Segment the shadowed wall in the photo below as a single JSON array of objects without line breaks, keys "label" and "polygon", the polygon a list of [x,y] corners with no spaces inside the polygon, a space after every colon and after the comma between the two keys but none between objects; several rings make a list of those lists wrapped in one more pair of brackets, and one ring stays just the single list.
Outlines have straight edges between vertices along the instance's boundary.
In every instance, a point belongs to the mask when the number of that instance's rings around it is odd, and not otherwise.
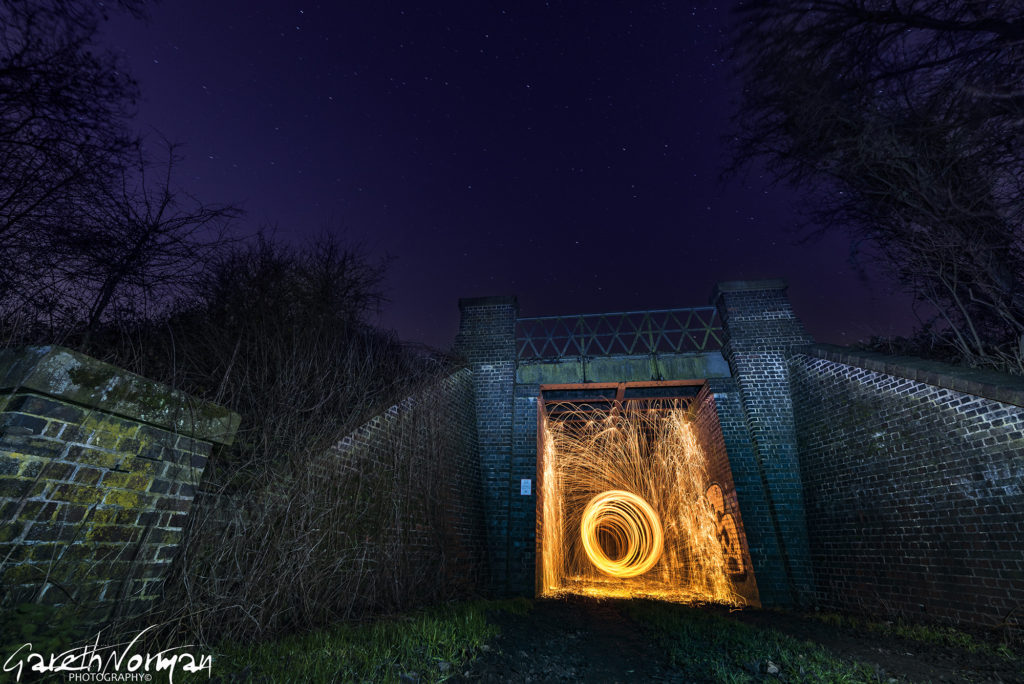
[{"label": "shadowed wall", "polygon": [[790,362],[812,558],[816,579],[816,600],[820,605],[860,612],[993,626],[1007,620],[1020,624],[1012,613],[1024,603],[1024,379],[907,358],[897,358],[821,345],[794,356]]}]

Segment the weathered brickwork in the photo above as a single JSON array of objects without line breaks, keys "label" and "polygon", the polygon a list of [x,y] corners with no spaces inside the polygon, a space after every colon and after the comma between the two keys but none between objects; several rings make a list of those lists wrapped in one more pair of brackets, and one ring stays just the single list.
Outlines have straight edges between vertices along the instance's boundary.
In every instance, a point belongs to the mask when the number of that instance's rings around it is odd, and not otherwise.
[{"label": "weathered brickwork", "polygon": [[[1000,623],[1024,604],[1024,407],[1024,392],[964,379],[972,373],[934,363],[904,365],[869,354],[812,347],[790,359],[792,391],[818,604],[839,609],[990,626]],[[950,384],[1000,396],[1016,404],[949,389]],[[906,376],[927,377],[929,384]]]},{"label": "weathered brickwork", "polygon": [[487,297],[460,300],[461,322],[454,349],[465,357],[473,374],[476,397],[477,430],[482,474],[492,592],[510,593],[511,563],[522,563],[510,555],[510,510],[512,490],[511,470],[512,462],[513,391],[515,379],[515,322],[519,310],[515,297]]},{"label": "weathered brickwork", "polygon": [[93,620],[140,612],[158,596],[161,581],[172,559],[213,444],[230,444],[238,425],[238,416],[218,407],[195,401],[166,387],[58,346],[0,351],[0,559],[5,605],[36,600],[57,605],[75,603],[87,606]]},{"label": "weathered brickwork", "polygon": [[[561,374],[532,373],[538,377],[516,379],[515,331],[517,309],[514,298],[460,299],[462,319],[456,347],[468,360],[475,376],[480,444],[493,590],[504,593],[529,593],[535,582],[536,530],[536,457],[537,421],[536,404],[540,391],[539,382],[568,382]],[[759,573],[764,570],[772,582],[760,599],[777,605],[792,601],[792,592],[785,588],[790,576],[784,571],[779,545],[780,531],[771,525],[774,520],[767,499],[766,479],[760,469],[738,389],[730,378],[709,378],[722,393],[724,445],[731,459],[735,450],[741,472],[735,483],[735,492],[750,492],[748,497],[739,496],[744,521],[748,515],[754,518],[753,529],[748,522],[749,564]],[[671,377],[630,377],[621,379],[696,379],[692,365],[683,363]],[[744,589],[745,595],[756,596],[757,589],[752,574]],[[531,480],[531,494],[521,495],[521,482]],[[802,519],[788,521],[791,527],[802,527]],[[797,511],[786,511],[787,516],[796,517]]]},{"label": "weathered brickwork", "polygon": [[[735,522],[742,554],[742,572],[730,575],[735,592],[746,599],[749,604],[758,605],[760,601],[747,537],[739,504],[739,500],[721,423],[716,405],[716,396],[728,399],[721,391],[717,396],[706,383],[691,405],[695,437],[705,456],[709,482],[720,487],[724,495],[725,513],[730,514]],[[735,426],[730,426],[730,430],[735,430]]]},{"label": "weathered brickwork", "polygon": [[[812,341],[794,313],[786,295],[784,281],[737,282],[718,284],[712,302],[718,307],[726,335],[723,351],[739,390],[739,397],[752,445],[752,452],[763,487],[763,497],[782,568],[766,567],[768,578],[759,577],[764,602],[777,604],[808,603],[812,593],[812,576],[804,513],[803,494],[799,471],[787,360],[793,349]],[[764,528],[760,519],[748,519],[748,534],[760,536]],[[781,576],[786,580],[772,592],[764,591],[765,580]],[[773,545],[758,538],[757,547],[767,548]]]},{"label": "weathered brickwork", "polygon": [[[512,560],[509,579],[510,591],[520,594],[532,593],[535,582],[537,481],[537,444],[538,414],[537,403],[541,386],[534,384],[516,384],[514,392],[513,444],[509,498],[510,508],[509,541]],[[522,482],[530,479],[530,494],[522,495]]]},{"label": "weathered brickwork", "polygon": [[367,494],[367,505],[388,512],[385,528],[374,530],[373,545],[389,556],[375,559],[378,565],[390,567],[391,581],[376,582],[385,591],[399,587],[403,595],[378,595],[371,597],[376,604],[396,608],[408,608],[411,601],[420,602],[471,595],[486,587],[487,571],[483,500],[477,434],[474,384],[471,370],[463,369],[373,418],[330,450],[331,458],[318,461],[325,472],[323,481],[334,487],[355,477]]},{"label": "weathered brickwork", "polygon": [[[765,605],[811,605],[993,625],[1024,603],[1024,416],[1024,381],[935,364],[814,345],[791,309],[783,281],[722,282],[712,295],[724,326],[723,354],[732,377],[659,374],[657,379],[706,379],[694,409],[699,441],[709,457],[709,474],[721,483],[729,509],[741,520],[752,573],[749,586]],[[490,557],[497,560],[491,585],[507,592],[528,592],[536,554],[535,482],[530,496],[520,495],[520,480],[535,478],[538,383],[586,382],[594,379],[570,372],[579,364],[562,359],[530,361],[515,378],[514,298],[462,300],[463,321],[458,344],[477,374],[478,416],[485,481]],[[602,381],[638,380],[620,368],[622,359],[612,357],[601,364],[613,374]]]}]

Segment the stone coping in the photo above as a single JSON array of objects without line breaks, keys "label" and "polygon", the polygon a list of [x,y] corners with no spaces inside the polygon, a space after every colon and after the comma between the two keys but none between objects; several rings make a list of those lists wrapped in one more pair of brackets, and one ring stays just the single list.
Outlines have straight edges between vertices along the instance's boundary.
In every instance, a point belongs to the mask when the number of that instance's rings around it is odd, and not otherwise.
[{"label": "stone coping", "polygon": [[730,292],[755,291],[768,290],[784,290],[788,288],[788,284],[786,280],[782,279],[765,279],[761,280],[744,280],[726,281],[717,283],[711,292],[710,302],[714,305],[723,293]]},{"label": "stone coping", "polygon": [[946,363],[907,356],[891,356],[877,352],[866,351],[828,344],[813,344],[794,348],[794,352],[908,379],[1017,406],[1024,407],[1024,377],[1017,376],[986,369],[963,368]]},{"label": "stone coping", "polygon": [[9,394],[19,391],[30,391],[125,418],[142,422],[194,438],[226,445],[232,443],[240,423],[240,415],[218,405],[194,398],[170,387],[61,346],[35,346],[0,350],[0,394]]},{"label": "stone coping", "polygon": [[488,296],[480,297],[460,298],[458,302],[460,310],[466,307],[479,306],[487,306],[510,305],[518,307],[517,297],[514,295],[508,295],[506,296]]}]

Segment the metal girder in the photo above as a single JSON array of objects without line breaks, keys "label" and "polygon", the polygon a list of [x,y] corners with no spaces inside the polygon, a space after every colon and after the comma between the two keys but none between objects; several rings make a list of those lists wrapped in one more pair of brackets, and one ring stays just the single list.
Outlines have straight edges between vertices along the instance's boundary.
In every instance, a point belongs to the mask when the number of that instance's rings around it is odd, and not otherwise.
[{"label": "metal girder", "polygon": [[556,359],[568,356],[602,356],[697,352],[719,350],[722,344],[722,328],[718,319],[717,308],[708,306],[692,308],[521,318],[516,321],[516,346],[518,359]]}]

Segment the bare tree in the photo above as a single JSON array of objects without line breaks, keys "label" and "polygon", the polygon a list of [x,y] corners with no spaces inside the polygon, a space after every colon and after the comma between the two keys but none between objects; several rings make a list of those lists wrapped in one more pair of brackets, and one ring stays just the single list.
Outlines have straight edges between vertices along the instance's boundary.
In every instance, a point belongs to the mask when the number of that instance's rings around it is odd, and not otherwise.
[{"label": "bare tree", "polygon": [[143,322],[131,331],[99,331],[107,358],[142,375],[176,386],[191,394],[229,407],[244,416],[234,455],[246,468],[261,469],[286,457],[326,448],[309,436],[342,424],[349,430],[390,403],[400,400],[428,364],[408,353],[393,335],[374,330],[366,320],[382,298],[379,290],[385,263],[372,260],[357,248],[344,246],[327,232],[307,245],[286,245],[264,236],[220,250],[209,267],[201,272],[187,299],[180,299],[171,313]]},{"label": "bare tree", "polygon": [[[103,16],[100,4],[78,0],[14,0],[0,4],[0,297],[13,276],[39,270],[45,253],[39,243],[64,227],[83,202],[89,203],[97,182],[103,182],[122,165],[123,157],[135,144],[127,125],[138,89],[115,54],[101,49],[96,40]],[[142,2],[124,0],[110,5],[138,13]]]},{"label": "bare tree", "polygon": [[[98,36],[105,6],[84,0],[21,0],[0,4],[0,315],[10,328],[16,319],[22,339],[68,340],[85,347],[100,325],[112,319],[124,320],[148,316],[183,292],[226,242],[224,227],[240,213],[232,206],[203,204],[175,185],[176,146],[166,144],[166,160],[146,159],[142,141],[131,132],[130,121],[137,88],[118,58],[100,45]],[[143,0],[121,0],[109,6],[139,15]]]},{"label": "bare tree", "polygon": [[120,185],[104,187],[92,206],[85,207],[85,215],[68,231],[63,243],[68,250],[62,256],[57,270],[85,294],[85,330],[91,335],[114,308],[122,317],[146,317],[154,312],[154,307],[169,306],[176,297],[194,288],[197,278],[232,240],[227,233],[228,223],[240,215],[240,210],[230,205],[207,205],[173,186],[173,171],[177,158],[174,145],[167,145],[167,161],[161,166],[147,164],[140,154],[134,167],[122,173]]},{"label": "bare tree", "polygon": [[[249,639],[371,614],[375,610],[405,607],[425,598],[443,598],[450,588],[442,580],[447,549],[435,541],[445,527],[444,510],[437,510],[436,498],[415,494],[443,487],[457,435],[436,405],[440,398],[426,399],[379,450],[357,450],[344,458],[330,448],[370,418],[452,372],[451,359],[425,359],[412,353],[391,334],[371,329],[366,320],[380,301],[384,264],[326,232],[307,245],[286,245],[261,235],[222,254],[203,278],[195,300],[170,317],[157,335],[139,345],[155,362],[141,371],[232,408],[244,417],[232,450],[216,453],[207,467],[179,555],[165,585],[164,615],[145,619],[173,624],[201,639]],[[410,553],[411,544],[435,544],[427,561]],[[400,522],[415,518],[415,531]]]},{"label": "bare tree", "polygon": [[30,246],[23,245],[20,254],[33,268],[10,275],[1,311],[30,322],[31,335],[52,341],[67,340],[84,349],[101,324],[128,323],[160,315],[196,287],[197,279],[234,240],[228,233],[231,222],[242,213],[232,205],[206,205],[174,185],[175,147],[168,144],[166,161],[157,164],[146,161],[139,150],[134,164],[118,171],[115,181],[93,185],[94,195],[78,204],[61,229],[36,233]]},{"label": "bare tree", "polygon": [[1024,6],[1008,0],[981,3],[967,0],[780,0],[745,3],[739,7],[734,56],[743,87],[737,123],[736,166],[762,159],[774,178],[807,189],[812,222],[821,230],[841,225],[866,244],[921,306],[925,329],[970,365],[986,365],[1024,374],[1024,87]]},{"label": "bare tree", "polygon": [[216,261],[210,277],[204,279],[198,293],[205,306],[217,311],[224,321],[232,321],[239,316],[247,318],[270,318],[283,327],[299,326],[306,327],[313,321],[320,321],[337,332],[366,322],[367,316],[379,308],[385,299],[380,291],[388,260],[372,261],[358,245],[346,246],[331,231],[324,231],[309,243],[296,247],[279,242],[262,232],[244,246],[222,253]]}]

